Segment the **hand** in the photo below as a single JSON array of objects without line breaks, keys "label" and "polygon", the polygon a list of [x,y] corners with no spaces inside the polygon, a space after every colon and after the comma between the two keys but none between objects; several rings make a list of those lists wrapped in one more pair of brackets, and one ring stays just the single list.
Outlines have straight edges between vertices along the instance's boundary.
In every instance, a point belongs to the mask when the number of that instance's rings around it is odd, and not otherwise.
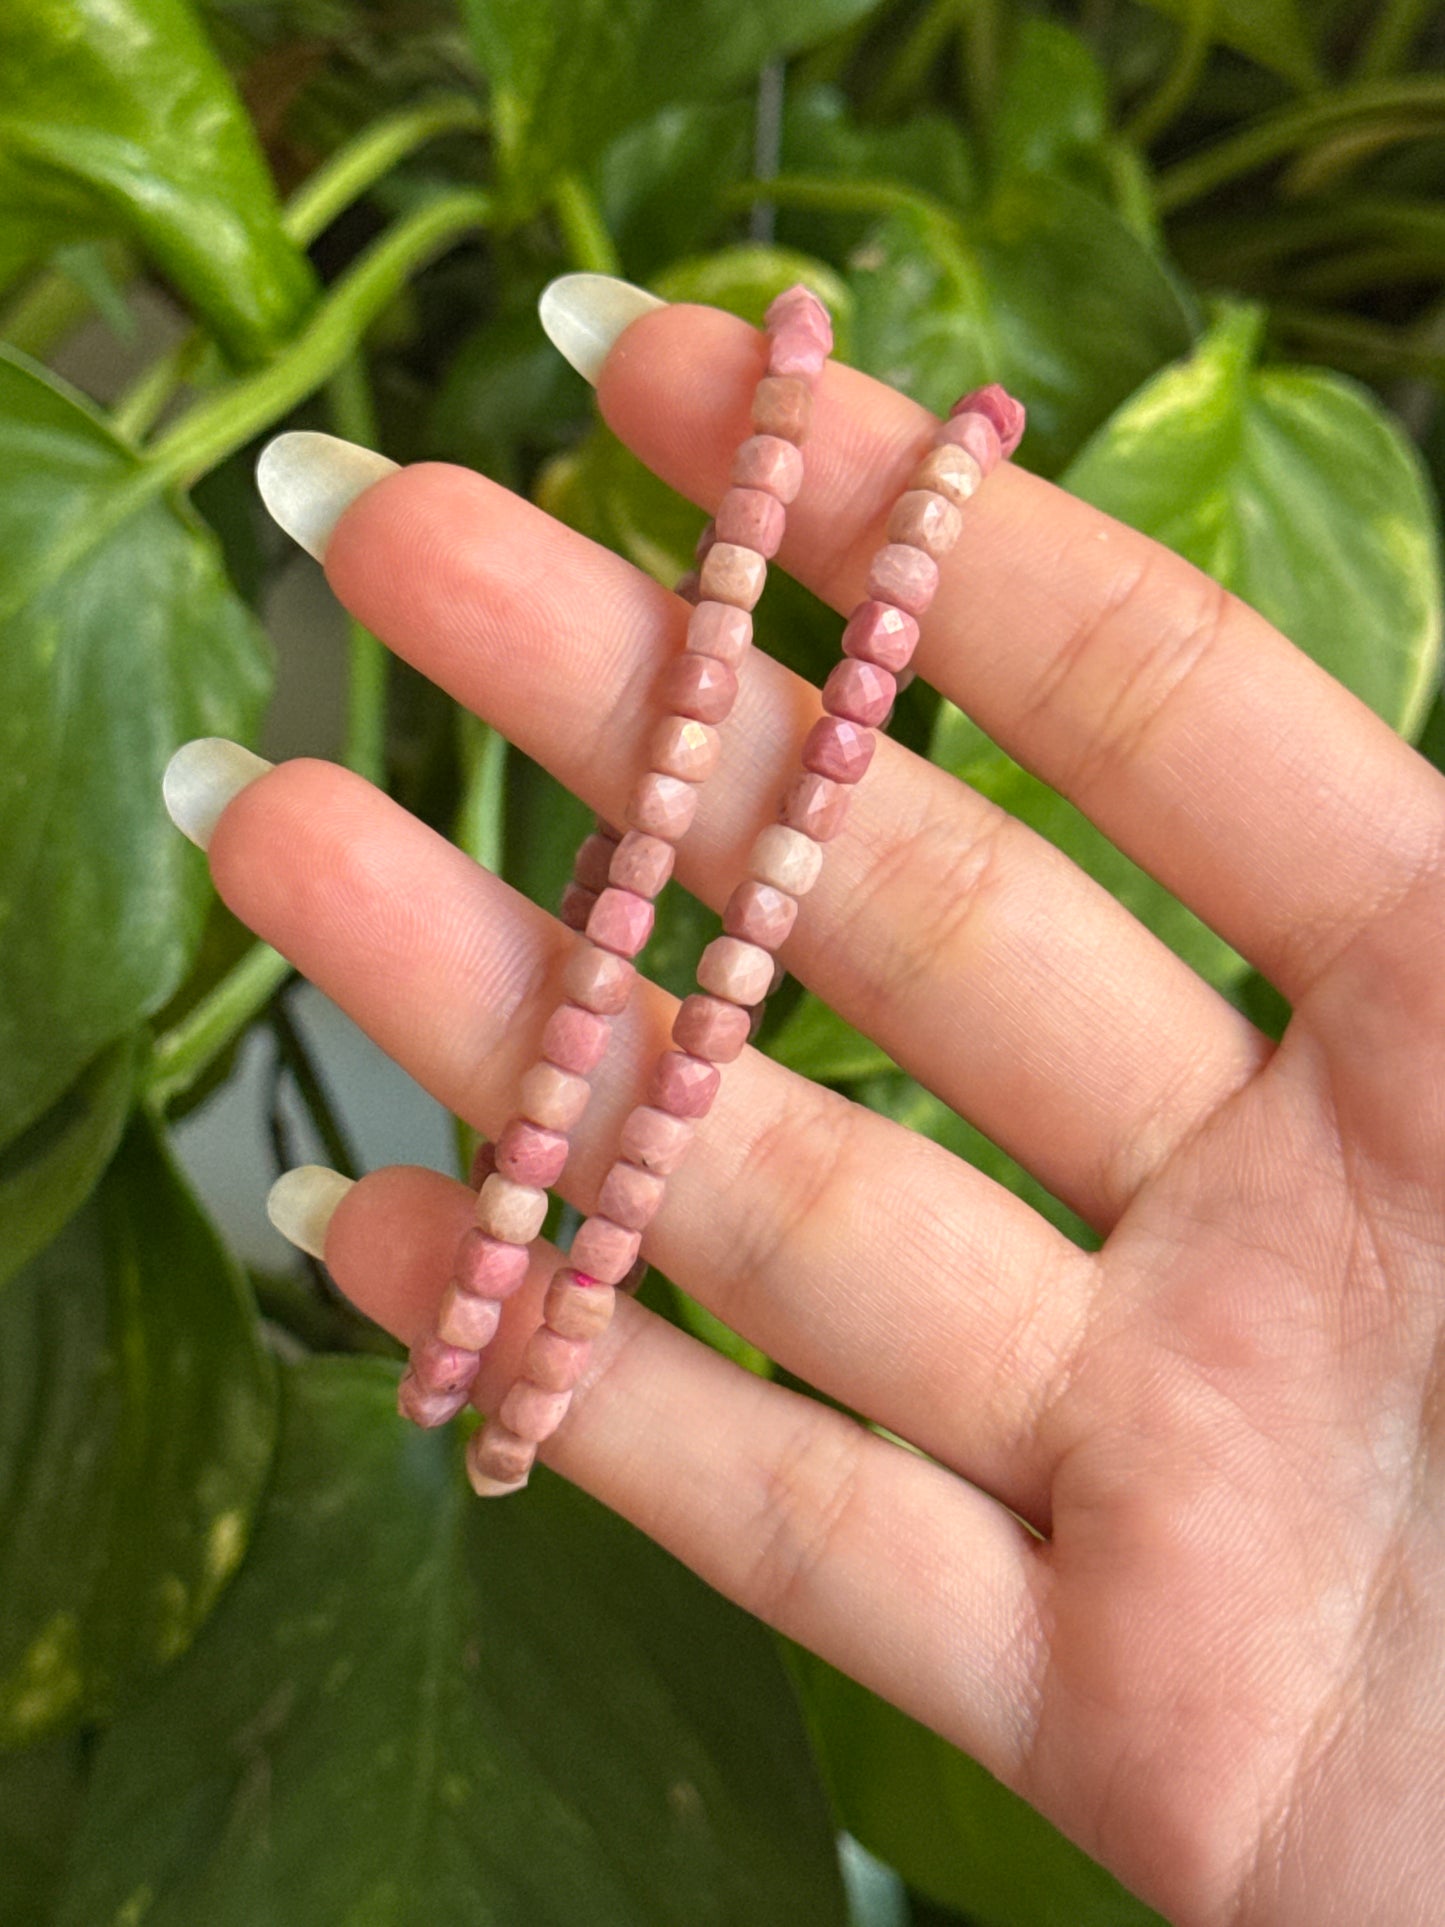
[{"label": "hand", "polygon": [[[1178,558],[1023,471],[1001,468],[972,502],[922,639],[918,669],[1249,958],[1295,1006],[1278,1050],[1057,852],[936,767],[884,740],[783,956],[794,973],[1108,1236],[1086,1256],[1020,1202],[939,1148],[748,1051],[733,1067],[645,1242],[649,1257],[719,1316],[798,1375],[920,1447],[926,1459],[753,1375],[625,1300],[545,1460],[651,1533],[718,1587],[970,1751],[1177,1922],[1426,1922],[1445,1912],[1438,1829],[1445,1811],[1445,1389],[1445,781],[1266,623]],[[210,851],[222,896],[452,1110],[495,1135],[556,996],[563,928],[353,775],[303,760],[252,781],[223,812]],[[684,606],[623,562],[478,475],[428,464],[380,480],[341,515],[325,557],[339,597],[397,651],[606,814],[621,811],[654,722],[653,672],[680,644]],[[716,311],[678,306],[634,321],[609,354],[598,385],[602,414],[652,469],[703,505],[719,499],[758,371],[757,335]],[[857,371],[830,366],[780,564],[846,612],[932,419]],[[465,1186],[415,1169],[366,1177],[334,1211],[324,1251],[342,1289],[403,1340],[426,1324],[473,1203]],[[677,862],[681,883],[720,908],[817,712],[814,693],[762,655],[748,662],[723,759]],[[585,1208],[671,1019],[671,999],[644,984],[605,1062],[562,1189]],[[513,1374],[550,1266],[539,1261],[489,1356],[477,1402],[485,1409]]]}]

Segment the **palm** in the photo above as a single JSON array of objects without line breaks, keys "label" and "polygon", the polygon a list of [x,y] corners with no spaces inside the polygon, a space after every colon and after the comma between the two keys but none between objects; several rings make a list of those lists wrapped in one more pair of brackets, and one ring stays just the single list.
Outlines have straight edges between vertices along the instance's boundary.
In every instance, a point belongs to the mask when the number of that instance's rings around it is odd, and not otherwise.
[{"label": "palm", "polygon": [[[544,1455],[742,1601],[968,1749],[1181,1923],[1432,1919],[1426,1835],[1442,1804],[1435,1365],[1445,1238],[1442,992],[1441,779],[1264,624],[1172,557],[1027,475],[1000,471],[978,498],[926,629],[919,667],[1257,964],[1297,1008],[1279,1052],[1077,870],[944,773],[885,742],[784,955],[793,971],[1109,1236],[1087,1257],[1011,1196],[931,1144],[745,1052],[647,1235],[650,1258],[799,1376],[921,1448],[924,1458],[732,1366],[633,1304],[622,1305],[585,1390]],[[296,961],[448,1106],[495,1133],[555,997],[560,928],[354,777],[302,762],[253,784],[225,813],[211,849],[218,885],[237,912]],[[425,467],[382,481],[342,517],[326,555],[332,584],[374,630],[603,811],[617,812],[646,748],[652,673],[677,645],[679,606],[623,564],[477,477]],[[653,468],[699,501],[716,501],[757,369],[756,336],[710,310],[668,309],[636,322],[611,353],[600,388],[607,419]],[[880,520],[926,437],[927,418],[886,388],[832,368],[782,563],[841,609],[855,602]],[[358,1185],[332,1221],[326,1258],[356,1302],[409,1338],[435,1305],[471,1196],[440,1176],[392,1169]],[[791,760],[814,699],[774,663],[749,661],[731,745],[678,860],[680,881],[719,906]],[[563,1186],[590,1204],[618,1121],[670,1025],[669,999],[651,990],[626,1014]],[[542,1267],[493,1347],[479,1403],[506,1383],[537,1314]],[[1351,773],[1338,794],[1316,780],[1320,764]]]}]

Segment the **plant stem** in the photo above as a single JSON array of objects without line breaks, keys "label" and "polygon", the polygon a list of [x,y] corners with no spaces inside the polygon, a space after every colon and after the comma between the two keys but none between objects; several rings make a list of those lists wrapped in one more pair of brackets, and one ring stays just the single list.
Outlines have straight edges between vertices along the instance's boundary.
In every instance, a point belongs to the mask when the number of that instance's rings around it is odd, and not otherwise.
[{"label": "plant stem", "polygon": [[[387,653],[380,641],[354,617],[348,618],[348,665],[346,722],[342,761],[376,787],[386,787],[386,733]],[[336,432],[347,440],[374,448],[378,438],[376,415],[363,351],[359,348],[344,361],[328,385],[329,412]]]},{"label": "plant stem", "polygon": [[917,98],[930,69],[945,45],[961,24],[960,0],[935,0],[916,17],[897,52],[866,103],[869,118],[885,119]]},{"label": "plant stem", "polygon": [[1405,64],[1415,39],[1433,8],[1434,0],[1384,0],[1361,50],[1354,70],[1359,79],[1381,78],[1394,73]]},{"label": "plant stem", "polygon": [[453,831],[453,841],[479,864],[498,875],[501,871],[503,855],[503,804],[508,745],[505,737],[463,709],[458,712],[460,761],[462,766],[462,794]]},{"label": "plant stem", "polygon": [[1357,316],[1326,312],[1295,303],[1277,302],[1270,305],[1271,328],[1286,337],[1312,345],[1340,367],[1377,379],[1382,375],[1418,376],[1445,387],[1445,351],[1428,340],[1418,340],[1412,331],[1398,331]]},{"label": "plant stem", "polygon": [[945,205],[920,191],[889,182],[848,180],[824,176],[780,175],[771,180],[738,182],[725,189],[721,198],[725,205],[747,205],[759,198],[768,197],[789,205],[843,212],[885,213],[907,208],[932,225],[941,223],[951,230],[955,227],[954,216]]},{"label": "plant stem", "polygon": [[193,1087],[213,1062],[272,1000],[293,970],[289,962],[264,942],[254,943],[234,966],[174,1027],[157,1038],[141,1092],[144,1104],[156,1115]]},{"label": "plant stem", "polygon": [[355,1153],[305,1041],[291,1017],[283,999],[278,999],[272,1006],[269,1021],[276,1039],[280,1063],[288,1074],[317,1131],[332,1167],[354,1181],[361,1173]]},{"label": "plant stem", "polygon": [[960,44],[961,78],[974,134],[980,144],[986,140],[992,120],[998,92],[1000,71],[999,22],[996,0],[961,0],[960,22],[962,30]]},{"label": "plant stem", "polygon": [[553,189],[553,202],[569,258],[577,270],[616,276],[622,271],[620,261],[593,194],[581,178],[574,173],[558,177]]},{"label": "plant stem", "polygon": [[1123,130],[1126,137],[1142,148],[1155,141],[1174,120],[1192,94],[1212,44],[1218,0],[1190,0],[1188,16],[1181,32],[1173,63],[1155,93],[1134,114]]},{"label": "plant stem", "polygon": [[282,222],[290,238],[305,247],[382,177],[421,146],[446,133],[484,130],[488,122],[479,104],[468,96],[449,97],[381,119],[322,163],[290,198]]},{"label": "plant stem", "polygon": [[[785,63],[774,59],[760,70],[754,100],[753,173],[760,181],[768,181],[776,177],[780,164],[784,99]],[[749,215],[749,239],[756,244],[770,245],[775,238],[776,208],[772,200],[755,201]]]}]

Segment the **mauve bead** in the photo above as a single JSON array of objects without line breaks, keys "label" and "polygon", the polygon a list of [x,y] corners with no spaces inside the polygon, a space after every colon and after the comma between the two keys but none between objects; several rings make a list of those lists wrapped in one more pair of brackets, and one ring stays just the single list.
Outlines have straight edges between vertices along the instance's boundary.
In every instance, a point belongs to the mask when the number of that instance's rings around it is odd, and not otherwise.
[{"label": "mauve bead", "polygon": [[737,694],[737,677],[732,667],[719,658],[686,652],[673,659],[659,678],[658,695],[664,707],[707,724],[719,723],[730,713]]},{"label": "mauve bead", "polygon": [[847,808],[848,792],[846,788],[827,778],[807,771],[795,780],[784,797],[780,812],[782,823],[798,830],[820,843],[830,840],[840,827]]},{"label": "mauve bead", "polygon": [[406,1371],[398,1383],[397,1406],[399,1414],[422,1428],[431,1429],[449,1422],[467,1403],[467,1392],[447,1393],[429,1392],[411,1371]]},{"label": "mauve bead", "polygon": [[478,1496],[495,1496],[519,1489],[526,1484],[535,1456],[535,1445],[519,1437],[494,1417],[474,1431],[466,1446],[465,1463],[469,1481]]},{"label": "mauve bead", "polygon": [[629,804],[628,819],[633,828],[672,842],[680,839],[692,822],[697,806],[697,790],[683,780],[655,771],[649,771],[638,780]]},{"label": "mauve bead", "polygon": [[552,1392],[522,1378],[511,1385],[501,1402],[497,1414],[499,1421],[518,1437],[536,1444],[545,1440],[558,1428],[571,1402],[571,1390]]},{"label": "mauve bead", "polygon": [[962,529],[961,513],[943,494],[925,489],[909,489],[899,497],[890,515],[887,531],[890,541],[909,544],[920,549],[937,561],[947,555],[957,541]]},{"label": "mauve bead", "polygon": [[640,1255],[634,1261],[628,1272],[615,1288],[619,1295],[633,1295],[638,1289],[648,1273],[648,1261]]},{"label": "mauve bead", "polygon": [[564,1002],[553,1011],[544,1030],[541,1042],[541,1054],[548,1061],[567,1071],[587,1076],[603,1058],[610,1040],[611,1026],[606,1018],[574,1003]]},{"label": "mauve bead", "polygon": [[666,1180],[627,1161],[619,1160],[609,1168],[599,1192],[596,1207],[599,1214],[630,1231],[641,1232],[650,1222],[662,1200]]},{"label": "mauve bead", "polygon": [[694,568],[685,572],[674,586],[674,594],[689,604],[696,605],[700,594],[700,575],[698,570]]},{"label": "mauve bead", "polygon": [[500,1300],[512,1295],[524,1282],[530,1264],[527,1245],[493,1238],[474,1226],[466,1232],[460,1242],[452,1269],[452,1281],[460,1291],[481,1299]]},{"label": "mauve bead", "polygon": [[939,572],[936,562],[922,550],[906,544],[887,543],[874,553],[866,580],[870,598],[891,602],[916,617],[928,607],[937,589]]},{"label": "mauve bead", "polygon": [[641,1235],[594,1213],[584,1219],[573,1240],[569,1256],[575,1269],[604,1283],[614,1285],[624,1276],[638,1253]]},{"label": "mauve bead", "polygon": [[961,446],[974,458],[984,476],[990,474],[1003,457],[998,435],[993,423],[984,415],[969,410],[949,419],[935,432],[935,444]]},{"label": "mauve bead", "polygon": [[766,998],[772,975],[773,961],[771,954],[760,945],[724,935],[705,946],[697,966],[697,980],[704,990],[739,1006],[752,1006]]},{"label": "mauve bead", "polygon": [[584,929],[597,899],[597,893],[570,879],[564,886],[559,907],[559,917],[568,928],[580,932]]},{"label": "mauve bead", "polygon": [[720,754],[720,739],[715,728],[686,716],[669,716],[663,718],[654,730],[650,745],[651,766],[665,773],[695,783],[704,781],[715,769]]},{"label": "mauve bead", "polygon": [[857,783],[871,762],[876,743],[872,729],[849,720],[830,715],[819,719],[813,726],[804,742],[801,758],[804,769],[845,785]]},{"label": "mauve bead", "polygon": [[584,941],[575,947],[565,962],[562,979],[563,988],[572,1001],[594,1014],[609,1016],[619,1014],[627,1005],[637,973],[630,962]]},{"label": "mauve bead", "polygon": [[869,599],[859,604],[853,611],[843,633],[842,646],[848,656],[871,662],[895,674],[908,664],[919,641],[919,626],[913,615],[887,601]]},{"label": "mauve bead", "polygon": [[791,932],[797,917],[798,900],[785,891],[751,878],[738,884],[731,893],[723,912],[723,927],[725,934],[773,951],[780,947]]},{"label": "mauve bead", "polygon": [[699,566],[719,537],[715,521],[711,519],[704,524],[695,544],[694,558]]},{"label": "mauve bead", "polygon": [[475,1210],[477,1222],[481,1229],[491,1236],[516,1245],[525,1245],[538,1235],[545,1219],[548,1201],[546,1191],[534,1186],[513,1181],[495,1172],[485,1182],[478,1195]]},{"label": "mauve bead", "polygon": [[766,579],[766,560],[756,550],[739,544],[719,541],[710,552],[702,568],[700,580],[701,593],[706,598],[721,601],[751,611],[757,602]]},{"label": "mauve bead", "polygon": [[909,489],[928,489],[943,495],[960,508],[977,490],[983,478],[983,472],[979,464],[967,450],[955,444],[941,443],[931,449],[919,464],[910,479]]},{"label": "mauve bead", "polygon": [[608,881],[609,869],[616,842],[599,831],[593,831],[582,841],[573,868],[573,878],[582,887],[595,893],[601,891]]},{"label": "mauve bead", "polygon": [[871,728],[881,725],[889,713],[897,692],[897,680],[891,673],[873,663],[849,658],[835,665],[825,682],[822,692],[823,705],[828,714]]},{"label": "mauve bead", "polygon": [[832,323],[827,308],[820,298],[804,283],[800,281],[790,285],[773,298],[765,312],[764,321],[767,330],[778,330],[787,324],[804,328],[830,353],[833,345]]},{"label": "mauve bead", "polygon": [[471,1190],[479,1190],[486,1177],[495,1169],[495,1146],[489,1139],[481,1138],[473,1152],[469,1168],[469,1183]]},{"label": "mauve bead", "polygon": [[816,382],[826,362],[828,350],[815,331],[789,318],[770,335],[767,369],[770,376],[800,377]]},{"label": "mauve bead", "polygon": [[523,1353],[520,1368],[520,1376],[547,1391],[570,1391],[579,1382],[590,1356],[590,1348],[586,1342],[567,1337],[544,1324],[534,1332]]},{"label": "mauve bead", "polygon": [[441,1302],[437,1325],[437,1337],[449,1344],[479,1353],[484,1350],[496,1333],[501,1317],[501,1305],[499,1300],[468,1293],[453,1281],[448,1286]]},{"label": "mauve bead", "polygon": [[628,1161],[664,1176],[671,1174],[681,1162],[693,1138],[695,1127],[686,1119],[667,1110],[639,1104],[631,1110],[624,1122],[619,1141],[620,1152]]},{"label": "mauve bead", "polygon": [[648,1090],[649,1104],[683,1118],[694,1119],[705,1115],[710,1108],[720,1084],[720,1073],[715,1066],[689,1054],[668,1050],[660,1055],[654,1067]]},{"label": "mauve bead", "polygon": [[980,414],[990,420],[999,438],[1001,454],[1005,459],[1013,454],[1021,440],[1026,426],[1026,411],[1023,404],[1009,394],[1001,384],[991,383],[963,395],[950,409],[950,417],[970,412]]},{"label": "mauve bead", "polygon": [[751,421],[756,433],[783,438],[799,446],[805,441],[812,425],[813,391],[808,381],[797,376],[769,375],[759,382],[753,397]]},{"label": "mauve bead", "polygon": [[615,1303],[614,1288],[597,1280],[585,1278],[572,1267],[561,1267],[554,1275],[546,1293],[543,1310],[546,1326],[565,1339],[587,1341],[599,1336],[610,1321]]},{"label": "mauve bead", "polygon": [[790,504],[797,496],[803,481],[803,460],[799,449],[791,442],[773,435],[756,435],[743,442],[735,455],[730,479],[733,484],[744,487],[765,489],[785,504]]},{"label": "mauve bead", "polygon": [[419,1341],[411,1348],[409,1369],[424,1390],[433,1394],[468,1393],[477,1375],[480,1361],[475,1350],[465,1349],[435,1334]]},{"label": "mauve bead", "polygon": [[763,490],[734,487],[725,492],[717,512],[716,523],[719,541],[735,544],[769,559],[777,553],[784,533],[786,514],[783,504],[774,496]]},{"label": "mauve bead", "polygon": [[679,1050],[717,1064],[730,1063],[737,1058],[748,1039],[750,1018],[745,1010],[713,995],[692,993],[683,1000],[674,1019],[671,1036]]},{"label": "mauve bead", "polygon": [[564,1132],[570,1131],[582,1116],[591,1094],[591,1088],[586,1079],[544,1061],[533,1065],[524,1075],[519,1088],[518,1109],[523,1116],[550,1129]]},{"label": "mauve bead", "polygon": [[749,613],[730,604],[714,601],[699,601],[689,618],[686,639],[687,651],[716,658],[735,670],[741,663],[752,644],[753,624]]},{"label": "mauve bead", "polygon": [[[611,881],[615,886],[630,890],[643,897],[655,898],[672,874],[676,855],[675,848],[663,839],[632,829],[624,835],[617,847],[612,864]],[[705,725],[689,724],[696,729]]]},{"label": "mauve bead", "polygon": [[569,1148],[566,1136],[554,1130],[549,1130],[523,1118],[514,1118],[507,1125],[497,1142],[497,1172],[515,1183],[544,1189],[555,1183],[565,1166]]},{"label": "mauve bead", "polygon": [[757,834],[749,854],[748,869],[752,877],[798,897],[807,893],[817,880],[822,865],[822,852],[817,842],[800,831],[782,824],[768,825]]},{"label": "mauve bead", "polygon": [[591,942],[624,956],[633,957],[645,946],[653,926],[655,910],[651,901],[630,890],[608,887],[599,896],[587,924],[586,934]]}]

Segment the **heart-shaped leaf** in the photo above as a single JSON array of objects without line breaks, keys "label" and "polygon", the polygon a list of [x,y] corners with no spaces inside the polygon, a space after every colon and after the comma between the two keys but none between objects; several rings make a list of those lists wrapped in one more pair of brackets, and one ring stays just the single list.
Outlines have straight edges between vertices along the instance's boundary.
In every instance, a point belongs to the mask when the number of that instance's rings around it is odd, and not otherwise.
[{"label": "heart-shaped leaf", "polygon": [[57,1922],[64,1927],[122,1918],[132,1895],[145,1894],[145,1927],[255,1927],[256,1922],[491,1923],[493,1927],[696,1927],[745,1921],[752,1927],[836,1927],[844,1915],[830,1820],[775,1645],[765,1631],[606,1510],[543,1470],[521,1497],[482,1506],[462,1485],[452,1437],[415,1432],[394,1415],[396,1370],[367,1360],[316,1360],[287,1372],[281,1448],[261,1525],[244,1568],[191,1653],[104,1739]]}]

